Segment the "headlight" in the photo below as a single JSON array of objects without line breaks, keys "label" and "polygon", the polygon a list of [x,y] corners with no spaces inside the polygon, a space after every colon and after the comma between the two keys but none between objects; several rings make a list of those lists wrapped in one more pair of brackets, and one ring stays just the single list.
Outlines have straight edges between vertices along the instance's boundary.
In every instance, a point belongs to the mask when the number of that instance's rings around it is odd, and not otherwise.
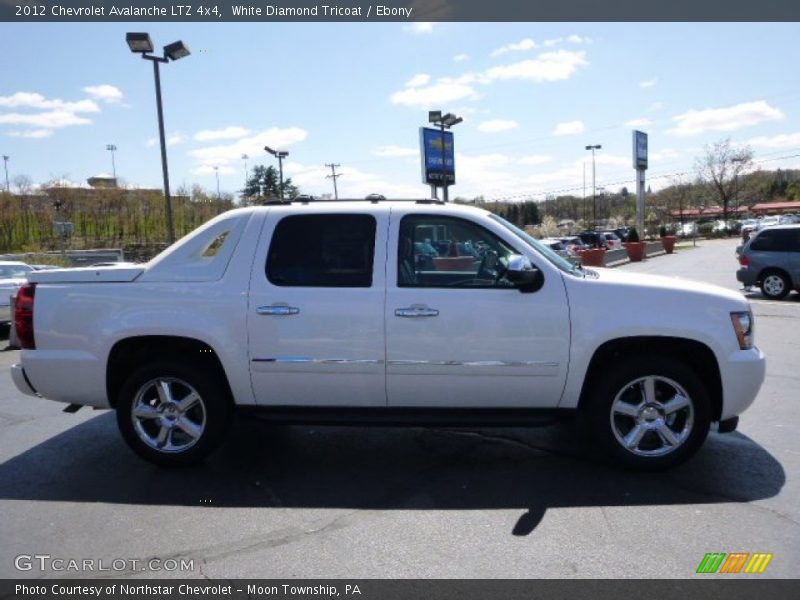
[{"label": "headlight", "polygon": [[730,315],[732,323],[740,348],[744,350],[752,348],[754,339],[753,332],[753,317],[749,310],[744,312],[732,312]]}]

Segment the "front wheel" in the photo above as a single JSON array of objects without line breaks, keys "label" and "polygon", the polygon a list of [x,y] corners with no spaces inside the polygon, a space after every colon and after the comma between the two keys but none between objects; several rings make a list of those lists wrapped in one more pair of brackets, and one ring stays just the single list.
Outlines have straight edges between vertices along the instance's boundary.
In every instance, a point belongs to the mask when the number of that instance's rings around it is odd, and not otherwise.
[{"label": "front wheel", "polygon": [[213,370],[197,368],[181,364],[164,362],[147,365],[134,372],[122,386],[116,409],[118,425],[124,439],[137,455],[153,463],[163,466],[183,466],[197,463],[216,448],[223,439],[232,413],[230,398],[226,387]]},{"label": "front wheel", "polygon": [[700,447],[708,434],[710,423],[710,405],[705,386],[693,370],[673,357],[655,357],[621,358],[625,362],[611,369],[608,375],[597,381],[589,397],[588,416],[595,439],[613,462],[628,467],[643,470],[659,470],[677,465],[691,457]]}]

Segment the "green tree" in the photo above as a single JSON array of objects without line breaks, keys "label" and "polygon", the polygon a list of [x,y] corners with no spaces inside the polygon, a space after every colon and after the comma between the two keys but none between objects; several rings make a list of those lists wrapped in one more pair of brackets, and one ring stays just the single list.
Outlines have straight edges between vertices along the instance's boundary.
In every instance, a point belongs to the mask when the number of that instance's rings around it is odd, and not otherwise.
[{"label": "green tree", "polygon": [[[257,165],[251,171],[252,175],[248,179],[242,195],[245,202],[250,204],[277,200],[281,197],[280,191],[279,172],[274,166],[269,166]],[[298,194],[299,188],[293,184],[291,178],[285,178],[283,182],[283,196],[285,200],[290,199]]]}]

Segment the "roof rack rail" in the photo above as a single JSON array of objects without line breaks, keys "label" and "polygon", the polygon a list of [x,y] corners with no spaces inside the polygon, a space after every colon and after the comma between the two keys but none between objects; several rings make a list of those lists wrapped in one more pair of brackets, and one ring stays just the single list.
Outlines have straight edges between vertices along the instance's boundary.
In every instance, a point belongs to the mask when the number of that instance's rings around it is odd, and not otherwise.
[{"label": "roof rack rail", "polygon": [[388,199],[384,196],[380,194],[371,194],[363,198],[340,198],[336,199],[326,198],[319,198],[306,194],[301,194],[289,200],[270,200],[263,203],[263,205],[271,206],[288,205],[295,203],[303,204],[316,203],[351,202],[369,202],[373,203],[384,202],[413,202],[419,204],[436,204],[445,205],[444,201],[437,198],[429,198],[415,199],[411,198],[405,199]]}]

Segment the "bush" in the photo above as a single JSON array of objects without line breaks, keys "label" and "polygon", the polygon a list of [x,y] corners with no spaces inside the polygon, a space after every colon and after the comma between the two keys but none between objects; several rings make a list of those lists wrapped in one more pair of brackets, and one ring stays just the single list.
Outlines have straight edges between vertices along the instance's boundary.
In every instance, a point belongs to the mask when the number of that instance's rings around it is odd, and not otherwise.
[{"label": "bush", "polygon": [[667,231],[666,227],[662,225],[659,230],[659,236],[662,237],[666,237],[667,235]]},{"label": "bush", "polygon": [[713,234],[714,227],[714,223],[703,223],[698,226],[698,232],[700,236],[709,237]]},{"label": "bush", "polygon": [[631,242],[639,242],[640,238],[638,233],[635,227],[631,227],[628,233],[627,239],[626,241],[630,243]]}]

